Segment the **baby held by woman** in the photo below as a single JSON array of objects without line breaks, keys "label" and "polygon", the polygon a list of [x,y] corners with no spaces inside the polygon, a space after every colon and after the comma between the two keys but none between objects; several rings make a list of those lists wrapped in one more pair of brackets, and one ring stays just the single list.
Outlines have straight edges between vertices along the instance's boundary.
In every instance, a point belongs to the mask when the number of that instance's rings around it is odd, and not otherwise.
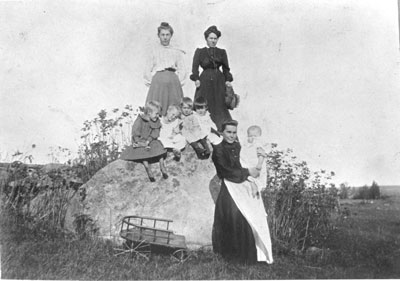
[{"label": "baby held by woman", "polygon": [[267,169],[264,164],[266,156],[266,152],[268,144],[262,140],[262,130],[258,125],[253,125],[248,128],[246,141],[241,144],[242,148],[241,153],[241,163],[243,167],[255,167],[260,172],[260,176],[257,178],[252,178],[248,179],[253,183],[252,186],[254,196],[259,196],[259,189],[266,187],[267,181]]}]

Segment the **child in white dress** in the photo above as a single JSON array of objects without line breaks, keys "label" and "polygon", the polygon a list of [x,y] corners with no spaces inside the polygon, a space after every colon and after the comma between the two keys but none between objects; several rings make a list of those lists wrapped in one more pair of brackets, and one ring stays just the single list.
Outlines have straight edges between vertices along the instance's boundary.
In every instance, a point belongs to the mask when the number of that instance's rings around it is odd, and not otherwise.
[{"label": "child in white dress", "polygon": [[247,133],[247,139],[245,142],[241,143],[242,147],[241,152],[241,163],[243,167],[256,167],[260,172],[260,176],[254,179],[259,189],[266,187],[267,179],[267,169],[264,164],[264,162],[266,155],[266,150],[268,149],[268,145],[262,138],[262,131],[260,127],[256,125],[253,125],[248,128]]},{"label": "child in white dress", "polygon": [[181,151],[186,147],[186,141],[180,131],[180,121],[179,117],[181,114],[180,108],[176,105],[170,105],[167,110],[167,115],[161,118],[161,127],[159,139],[162,143],[165,149],[172,149],[174,156],[175,160],[179,161],[181,156]]},{"label": "child in white dress", "polygon": [[222,138],[217,130],[217,126],[216,125],[212,120],[208,111],[207,104],[206,100],[202,97],[200,97],[195,100],[194,105],[194,111],[195,109],[194,115],[196,116],[200,126],[202,133],[202,135],[206,135],[209,151],[211,147],[209,143],[213,145],[215,145],[219,144],[222,140]]},{"label": "child in white dress", "polygon": [[207,134],[203,131],[201,126],[197,117],[193,112],[193,101],[188,97],[184,97],[182,101],[181,107],[182,113],[182,134],[195,151],[199,159],[208,159],[211,153],[209,145],[207,142]]}]

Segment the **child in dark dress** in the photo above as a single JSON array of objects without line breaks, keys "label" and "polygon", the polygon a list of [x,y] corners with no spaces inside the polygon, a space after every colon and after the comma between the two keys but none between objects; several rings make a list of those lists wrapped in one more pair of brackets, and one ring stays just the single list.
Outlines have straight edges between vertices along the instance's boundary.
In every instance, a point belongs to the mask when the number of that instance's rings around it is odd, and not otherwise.
[{"label": "child in dark dress", "polygon": [[141,161],[144,165],[149,178],[151,182],[156,181],[149,166],[149,160],[158,160],[160,165],[161,172],[164,179],[168,178],[164,162],[164,156],[167,152],[158,138],[160,134],[161,124],[159,117],[159,115],[161,108],[160,104],[156,101],[149,101],[145,106],[143,114],[140,114],[135,121],[132,128],[132,145],[127,147],[121,154],[120,159],[132,161]]}]

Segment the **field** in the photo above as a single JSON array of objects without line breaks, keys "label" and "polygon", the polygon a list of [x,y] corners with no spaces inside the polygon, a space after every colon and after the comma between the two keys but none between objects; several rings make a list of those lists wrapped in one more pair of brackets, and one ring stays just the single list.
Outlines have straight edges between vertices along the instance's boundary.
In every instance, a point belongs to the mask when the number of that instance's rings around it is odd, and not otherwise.
[{"label": "field", "polygon": [[193,252],[185,263],[178,263],[168,256],[153,254],[149,262],[139,258],[132,258],[127,255],[115,256],[114,245],[110,242],[105,242],[87,238],[83,239],[63,235],[55,231],[39,229],[37,230],[27,229],[21,218],[17,218],[8,210],[1,209],[1,279],[68,279],[83,280],[92,279],[115,280],[140,279],[349,279],[400,278],[400,187],[396,186],[380,187],[385,199],[371,201],[355,200],[345,200],[341,201],[342,214],[337,220],[335,230],[322,248],[312,247],[303,252],[287,252],[274,248],[275,263],[271,265],[259,264],[252,266],[227,263],[208,249]]}]

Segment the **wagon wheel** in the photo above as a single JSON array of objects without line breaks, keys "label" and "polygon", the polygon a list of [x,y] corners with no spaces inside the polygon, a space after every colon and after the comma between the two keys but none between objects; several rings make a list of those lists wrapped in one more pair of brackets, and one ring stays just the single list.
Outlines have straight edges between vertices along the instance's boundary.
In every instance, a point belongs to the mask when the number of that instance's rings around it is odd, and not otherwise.
[{"label": "wagon wheel", "polygon": [[189,251],[188,253],[187,249],[179,249],[175,251],[171,254],[171,256],[175,262],[176,261],[180,263],[184,263],[190,256]]},{"label": "wagon wheel", "polygon": [[150,245],[146,240],[142,240],[142,241],[135,242],[129,241],[123,243],[123,248],[115,248],[113,249],[117,252],[113,256],[118,256],[124,254],[129,254],[127,259],[126,259],[124,263],[126,262],[126,261],[129,257],[138,259],[143,258],[147,261],[149,261],[151,252],[150,249]]}]

